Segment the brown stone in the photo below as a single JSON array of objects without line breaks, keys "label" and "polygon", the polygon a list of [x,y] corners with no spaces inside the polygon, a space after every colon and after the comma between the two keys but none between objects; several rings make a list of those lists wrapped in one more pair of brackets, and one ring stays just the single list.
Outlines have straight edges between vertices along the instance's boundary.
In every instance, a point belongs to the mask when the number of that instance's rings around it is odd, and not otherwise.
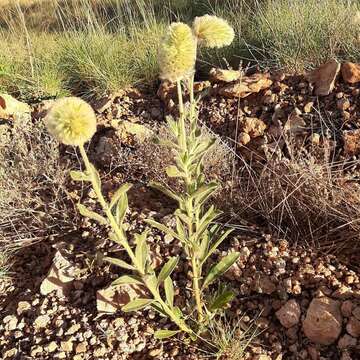
[{"label": "brown stone", "polygon": [[342,64],[341,69],[341,73],[343,78],[345,82],[352,84],[360,82],[360,64],[350,63],[352,62],[347,62]]},{"label": "brown stone", "polygon": [[241,124],[243,132],[248,134],[251,138],[255,138],[263,135],[265,130],[266,130],[267,126],[261,119],[255,118],[246,117],[242,122]]},{"label": "brown stone", "polygon": [[272,84],[272,80],[270,79],[268,74],[257,73],[251,76],[245,76],[241,78],[241,80],[233,84],[229,84],[219,89],[219,94],[230,98],[237,97],[244,98],[254,93],[258,93],[262,90],[268,89]]},{"label": "brown stone", "polygon": [[341,308],[342,315],[345,317],[350,317],[352,315],[353,305],[352,301],[348,300],[347,300],[342,303]]},{"label": "brown stone", "polygon": [[290,328],[299,323],[300,318],[301,314],[301,310],[299,305],[295,299],[292,299],[288,301],[276,312],[276,316],[279,320],[282,325],[286,328]]},{"label": "brown stone", "polygon": [[315,94],[321,96],[325,96],[330,94],[334,87],[336,78],[340,70],[341,65],[337,60],[333,59],[305,75],[306,78],[309,82],[314,84],[315,88]]},{"label": "brown stone", "polygon": [[360,321],[353,316],[352,316],[349,320],[346,326],[346,329],[348,333],[352,336],[356,338],[360,337]]},{"label": "brown stone", "polygon": [[216,68],[212,68],[210,71],[210,79],[215,82],[233,82],[239,80],[242,74],[239,70],[225,69]]},{"label": "brown stone", "polygon": [[343,132],[344,152],[346,156],[352,156],[360,154],[360,129],[355,129],[357,130],[353,130],[345,131]]},{"label": "brown stone", "polygon": [[357,342],[357,340],[349,335],[347,334],[346,334],[340,338],[338,342],[338,347],[339,349],[343,349],[356,346]]},{"label": "brown stone", "polygon": [[238,137],[238,142],[242,145],[247,145],[251,140],[251,138],[249,134],[245,132],[241,132]]},{"label": "brown stone", "polygon": [[342,315],[340,309],[340,303],[327,297],[322,297],[320,298],[314,298],[310,304],[304,321],[303,322],[303,330],[306,336],[313,342],[317,344],[329,345],[336,341],[340,334],[342,329]]}]

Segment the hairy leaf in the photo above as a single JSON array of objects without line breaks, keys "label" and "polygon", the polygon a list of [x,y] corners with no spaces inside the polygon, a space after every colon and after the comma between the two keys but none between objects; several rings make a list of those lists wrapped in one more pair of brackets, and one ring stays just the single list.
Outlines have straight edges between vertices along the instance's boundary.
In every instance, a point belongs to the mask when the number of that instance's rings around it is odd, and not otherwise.
[{"label": "hairy leaf", "polygon": [[169,197],[179,202],[182,201],[182,198],[178,195],[173,192],[160,184],[156,182],[150,182],[150,186],[162,192]]},{"label": "hairy leaf", "polygon": [[135,234],[136,244],[135,254],[138,264],[140,267],[143,272],[145,270],[146,262],[148,255],[148,248],[146,243],[147,233],[149,232],[145,231],[141,234]]},{"label": "hairy leaf", "polygon": [[183,242],[187,241],[186,240],[174,231],[171,229],[160,223],[150,219],[147,219],[146,222],[150,225],[166,233]]},{"label": "hairy leaf", "polygon": [[120,259],[108,257],[105,257],[102,259],[112,264],[128,270],[135,270],[135,268],[131,265]]},{"label": "hairy leaf", "polygon": [[120,197],[117,203],[116,209],[116,213],[115,217],[118,224],[121,225],[125,217],[127,209],[128,209],[128,198],[126,192],[120,196]]},{"label": "hairy leaf", "polygon": [[164,282],[164,286],[166,298],[168,304],[171,308],[173,307],[174,295],[174,289],[173,282],[170,276],[166,278]]},{"label": "hairy leaf", "polygon": [[179,260],[179,257],[171,257],[167,262],[162,268],[158,276],[158,284],[160,284],[168,277],[169,277],[177,265]]},{"label": "hairy leaf", "polygon": [[148,299],[140,298],[132,301],[131,301],[124,306],[122,307],[122,311],[127,312],[140,310],[152,304],[153,303],[153,299]]},{"label": "hairy leaf", "polygon": [[111,200],[110,205],[109,204],[110,209],[114,207],[115,205],[120,199],[123,195],[123,194],[128,192],[128,191],[132,186],[132,184],[126,183],[125,183],[116,191]]},{"label": "hairy leaf", "polygon": [[170,330],[157,330],[154,335],[155,338],[158,339],[164,339],[169,338],[175,335],[181,331],[179,330],[174,331]]},{"label": "hairy leaf", "polygon": [[166,168],[166,173],[168,177],[175,177],[173,178],[180,177],[185,177],[185,174],[179,170],[176,166],[173,165]]},{"label": "hairy leaf", "polygon": [[239,252],[232,252],[220,260],[220,262],[213,266],[210,270],[202,285],[202,289],[204,289],[217,278],[226,272],[234,263],[239,258],[240,254]]},{"label": "hairy leaf", "polygon": [[111,285],[115,286],[116,285],[122,285],[124,284],[129,285],[133,284],[138,285],[143,285],[143,282],[142,282],[140,277],[133,275],[124,275],[113,281]]},{"label": "hairy leaf", "polygon": [[207,253],[204,253],[204,256],[201,257],[201,260],[202,264],[211,256],[222,242],[227,238],[230,233],[234,231],[234,229],[229,229],[223,233],[211,246]]},{"label": "hairy leaf", "polygon": [[77,206],[78,209],[80,214],[85,217],[89,218],[98,222],[103,225],[107,225],[108,223],[106,219],[102,216],[93,211],[90,210],[83,205],[79,203]]},{"label": "hairy leaf", "polygon": [[90,175],[85,172],[77,171],[72,170],[74,171],[70,171],[70,177],[75,181],[91,181]]},{"label": "hairy leaf", "polygon": [[225,306],[234,299],[235,295],[233,291],[227,290],[224,291],[216,296],[211,303],[209,307],[209,311],[212,312],[219,309],[223,308]]}]

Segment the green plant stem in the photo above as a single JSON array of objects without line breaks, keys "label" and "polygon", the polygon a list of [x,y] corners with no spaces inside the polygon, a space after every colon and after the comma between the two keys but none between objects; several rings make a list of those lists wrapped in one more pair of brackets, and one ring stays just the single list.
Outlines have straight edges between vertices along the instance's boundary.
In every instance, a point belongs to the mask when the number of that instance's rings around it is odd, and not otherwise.
[{"label": "green plant stem", "polygon": [[188,333],[192,333],[191,329],[187,327],[185,323],[179,319],[169,306],[163,301],[157,288],[156,289],[147,281],[144,273],[139,265],[135,255],[126,239],[122,229],[118,225],[97,183],[94,172],[83,145],[80,145],[79,147],[81,155],[85,165],[87,172],[91,177],[91,182],[96,195],[109,221],[111,227],[115,233],[121,244],[124,247],[132,261],[137,271],[140,275],[144,283],[151,293],[156,301],[160,303],[163,309],[172,321],[183,331]]},{"label": "green plant stem", "polygon": [[192,261],[193,281],[193,289],[195,297],[196,304],[198,315],[198,320],[201,324],[203,321],[203,304],[201,298],[201,294],[199,285],[199,281],[200,275],[198,270],[199,270],[197,262],[197,258],[193,255],[192,257]]},{"label": "green plant stem", "polygon": [[121,244],[127,252],[133,263],[136,267],[141,275],[145,275],[141,270],[140,272],[141,267],[139,265],[135,255],[127,241],[124,235],[123,231],[118,225],[99,187],[96,180],[94,172],[85,150],[83,145],[79,145],[80,152],[82,157],[87,171],[91,178],[91,182],[94,190],[99,202],[103,209],[109,221],[111,227],[115,233]]}]

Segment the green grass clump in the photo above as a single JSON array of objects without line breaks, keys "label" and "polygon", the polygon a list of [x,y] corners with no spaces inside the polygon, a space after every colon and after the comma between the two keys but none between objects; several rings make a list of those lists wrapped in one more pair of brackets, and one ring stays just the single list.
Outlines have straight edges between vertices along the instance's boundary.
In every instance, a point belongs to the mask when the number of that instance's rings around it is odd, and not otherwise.
[{"label": "green grass clump", "polygon": [[359,3],[354,1],[324,0],[269,0],[258,6],[254,19],[254,39],[262,50],[264,57],[263,61],[271,66],[282,67],[294,70],[302,70],[320,64],[333,57],[347,59],[360,60],[359,44],[360,25],[356,23],[356,14],[359,9]]},{"label": "green grass clump", "polygon": [[90,95],[101,95],[108,91],[115,91],[122,88],[141,83],[149,83],[154,81],[158,72],[156,60],[158,38],[162,31],[162,27],[156,25],[152,28],[130,33],[129,36],[123,33],[115,34],[103,31],[86,34],[81,32],[67,34],[62,40],[62,54],[59,66],[66,81],[65,86],[74,93],[87,96]]},{"label": "green grass clump", "polygon": [[67,92],[87,95],[100,94],[141,83],[150,84],[157,78],[158,68],[155,61],[159,39],[170,22],[180,20],[189,23],[193,17],[206,14],[215,14],[228,20],[235,30],[236,38],[228,48],[201,50],[198,66],[206,75],[210,67],[229,65],[237,69],[241,63],[259,64],[263,67],[280,68],[291,71],[303,71],[318,65],[333,57],[343,60],[360,61],[360,26],[359,22],[360,6],[356,0],[150,0],[48,0],[46,8],[41,1],[27,0],[17,5],[8,2],[0,15],[0,39],[2,43],[2,51],[0,55],[0,90],[27,96],[54,96]]}]

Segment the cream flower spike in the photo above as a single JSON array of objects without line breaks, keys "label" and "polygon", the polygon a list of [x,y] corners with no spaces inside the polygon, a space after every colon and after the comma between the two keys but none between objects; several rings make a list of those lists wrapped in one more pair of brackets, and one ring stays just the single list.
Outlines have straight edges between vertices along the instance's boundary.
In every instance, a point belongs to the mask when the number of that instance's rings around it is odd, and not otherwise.
[{"label": "cream flower spike", "polygon": [[196,56],[196,43],[195,38],[191,29],[188,25],[180,22],[170,24],[168,33],[162,41],[159,52],[160,77],[161,79],[168,80],[175,82],[186,77],[194,71]]},{"label": "cream flower spike", "polygon": [[96,131],[96,116],[94,111],[91,106],[80,98],[72,97],[66,97],[56,101],[45,118],[45,123],[50,134],[54,136],[59,141],[67,145],[80,146],[91,139]]},{"label": "cream flower spike", "polygon": [[223,19],[216,16],[206,15],[200,17],[196,17],[193,23],[193,29],[195,34],[198,39],[199,45],[206,47],[213,48],[219,48],[230,45],[234,38],[235,34],[233,28],[229,25],[227,21]]}]

